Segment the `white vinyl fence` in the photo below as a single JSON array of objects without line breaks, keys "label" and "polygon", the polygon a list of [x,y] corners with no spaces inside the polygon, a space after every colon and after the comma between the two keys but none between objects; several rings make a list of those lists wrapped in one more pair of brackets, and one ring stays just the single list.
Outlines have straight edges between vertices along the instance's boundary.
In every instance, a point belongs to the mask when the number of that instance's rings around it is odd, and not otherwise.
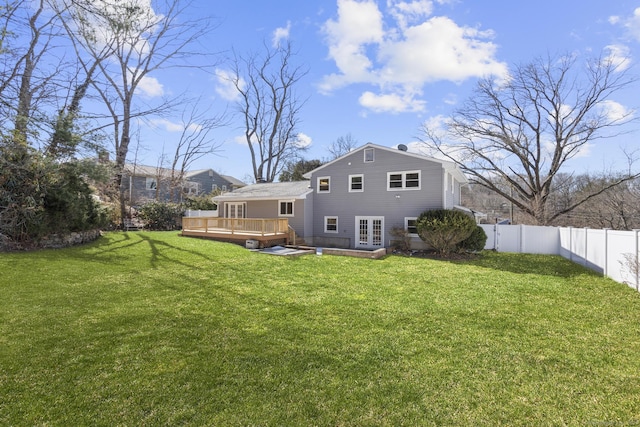
[{"label": "white vinyl fence", "polygon": [[626,284],[636,290],[640,290],[640,255],[639,251],[640,243],[639,237],[640,231],[597,230],[582,228],[547,227],[523,225],[501,225],[481,224],[488,238],[485,249],[507,252],[560,255],[568,259],[598,272],[618,282]]},{"label": "white vinyl fence", "polygon": [[187,210],[183,213],[185,217],[218,217],[218,210]]}]

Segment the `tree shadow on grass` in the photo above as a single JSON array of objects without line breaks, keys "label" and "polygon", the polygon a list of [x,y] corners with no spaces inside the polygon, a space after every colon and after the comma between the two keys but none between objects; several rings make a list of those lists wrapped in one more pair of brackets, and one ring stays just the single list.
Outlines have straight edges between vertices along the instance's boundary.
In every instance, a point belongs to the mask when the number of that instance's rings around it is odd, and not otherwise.
[{"label": "tree shadow on grass", "polygon": [[[196,262],[191,263],[186,261],[191,258],[194,260],[199,259],[212,263],[218,262],[217,256],[207,253],[185,248],[154,237],[150,234],[142,232],[123,232],[121,233],[111,233],[108,238],[104,236],[89,244],[76,247],[64,253],[63,257],[72,257],[94,263],[117,265],[123,265],[132,261],[132,256],[135,256],[135,261],[142,263],[153,268],[158,267],[159,262],[166,262],[191,268],[203,268]],[[171,256],[172,251],[185,253],[189,256],[183,258]],[[60,253],[50,253],[52,257],[60,256]],[[144,249],[145,243],[149,250]]]}]

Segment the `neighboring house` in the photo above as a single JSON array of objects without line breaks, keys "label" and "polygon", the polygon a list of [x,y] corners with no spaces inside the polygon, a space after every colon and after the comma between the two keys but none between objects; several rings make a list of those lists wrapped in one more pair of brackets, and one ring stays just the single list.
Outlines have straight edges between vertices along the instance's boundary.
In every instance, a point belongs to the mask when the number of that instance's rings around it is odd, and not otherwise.
[{"label": "neighboring house", "polygon": [[232,177],[221,175],[210,169],[197,170],[185,172],[184,176],[181,180],[177,179],[178,172],[172,173],[171,169],[131,164],[126,164],[121,184],[131,204],[135,205],[152,200],[179,202],[187,196],[196,196],[210,193],[219,189],[222,193],[246,186],[242,182]]},{"label": "neighboring house", "polygon": [[270,218],[287,217],[290,225],[306,244],[326,247],[374,249],[391,245],[390,229],[397,227],[404,228],[412,234],[412,245],[417,249],[425,246],[416,233],[415,220],[425,210],[442,208],[468,210],[460,206],[461,186],[467,184],[467,180],[455,163],[368,143],[304,175],[310,181],[254,184],[228,194],[214,197],[219,207],[219,216],[241,218]]}]

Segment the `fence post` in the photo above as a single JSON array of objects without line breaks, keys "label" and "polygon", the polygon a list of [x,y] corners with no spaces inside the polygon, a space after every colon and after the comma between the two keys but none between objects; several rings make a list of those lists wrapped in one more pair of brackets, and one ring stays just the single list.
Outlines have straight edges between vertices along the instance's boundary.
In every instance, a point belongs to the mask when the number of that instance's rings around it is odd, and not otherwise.
[{"label": "fence post", "polygon": [[585,235],[584,240],[584,261],[583,263],[585,267],[588,265],[587,256],[588,258],[588,228],[586,227],[584,227],[584,231]]},{"label": "fence post", "polygon": [[608,255],[609,250],[608,245],[608,233],[609,229],[608,228],[604,228],[604,264],[603,273],[606,278],[608,275],[608,260],[609,256]]},{"label": "fence post", "polygon": [[640,229],[636,229],[632,231],[636,232],[635,233],[635,265],[631,265],[635,271],[635,279],[636,291],[640,291],[640,260],[639,247],[639,243],[638,238],[639,240]]},{"label": "fence post", "polygon": [[569,238],[569,260],[573,262],[573,251],[574,253],[573,243],[572,239],[573,235],[572,231],[573,227],[569,226],[568,228]]},{"label": "fence post", "polygon": [[522,224],[520,226],[519,232],[520,230],[520,253],[525,253],[525,226],[526,225]]}]

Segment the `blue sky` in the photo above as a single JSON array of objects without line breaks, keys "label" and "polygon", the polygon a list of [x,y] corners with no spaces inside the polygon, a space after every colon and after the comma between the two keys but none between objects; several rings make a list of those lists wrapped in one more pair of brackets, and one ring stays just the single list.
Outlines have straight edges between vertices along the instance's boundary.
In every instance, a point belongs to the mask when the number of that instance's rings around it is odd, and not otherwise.
[{"label": "blue sky", "polygon": [[[310,69],[296,90],[307,101],[302,111],[299,132],[309,146],[306,159],[321,159],[329,157],[327,147],[338,138],[349,134],[361,144],[369,142],[391,147],[400,144],[413,145],[422,122],[449,113],[468,97],[478,78],[489,73],[500,74],[510,65],[527,62],[540,55],[570,53],[586,57],[603,53],[628,57],[632,73],[637,76],[640,57],[640,1],[608,1],[542,0],[521,2],[502,0],[480,2],[460,0],[410,1],[386,0],[246,1],[195,0],[194,16],[212,16],[219,24],[204,43],[210,51],[220,52],[220,59],[234,48],[238,53],[259,50],[264,40],[270,44],[276,38],[288,38],[298,51],[297,61]],[[200,93],[212,106],[211,112],[233,111],[233,100],[223,80],[215,77],[229,69],[222,61],[209,73],[185,75],[185,70],[152,74],[147,95],[152,96],[154,92],[177,93],[185,89]],[[241,141],[242,130],[237,119],[214,133],[220,148],[218,153],[199,160],[191,169],[209,168],[250,182],[252,174],[248,148]],[[636,131],[589,146],[568,164],[569,171],[597,173],[606,170],[623,170],[626,166],[621,150],[639,147]],[[168,151],[178,137],[179,116],[144,125],[142,163],[156,164],[162,145]],[[624,93],[618,93],[614,100],[619,108],[629,110],[637,108],[639,86],[635,85]]]}]

